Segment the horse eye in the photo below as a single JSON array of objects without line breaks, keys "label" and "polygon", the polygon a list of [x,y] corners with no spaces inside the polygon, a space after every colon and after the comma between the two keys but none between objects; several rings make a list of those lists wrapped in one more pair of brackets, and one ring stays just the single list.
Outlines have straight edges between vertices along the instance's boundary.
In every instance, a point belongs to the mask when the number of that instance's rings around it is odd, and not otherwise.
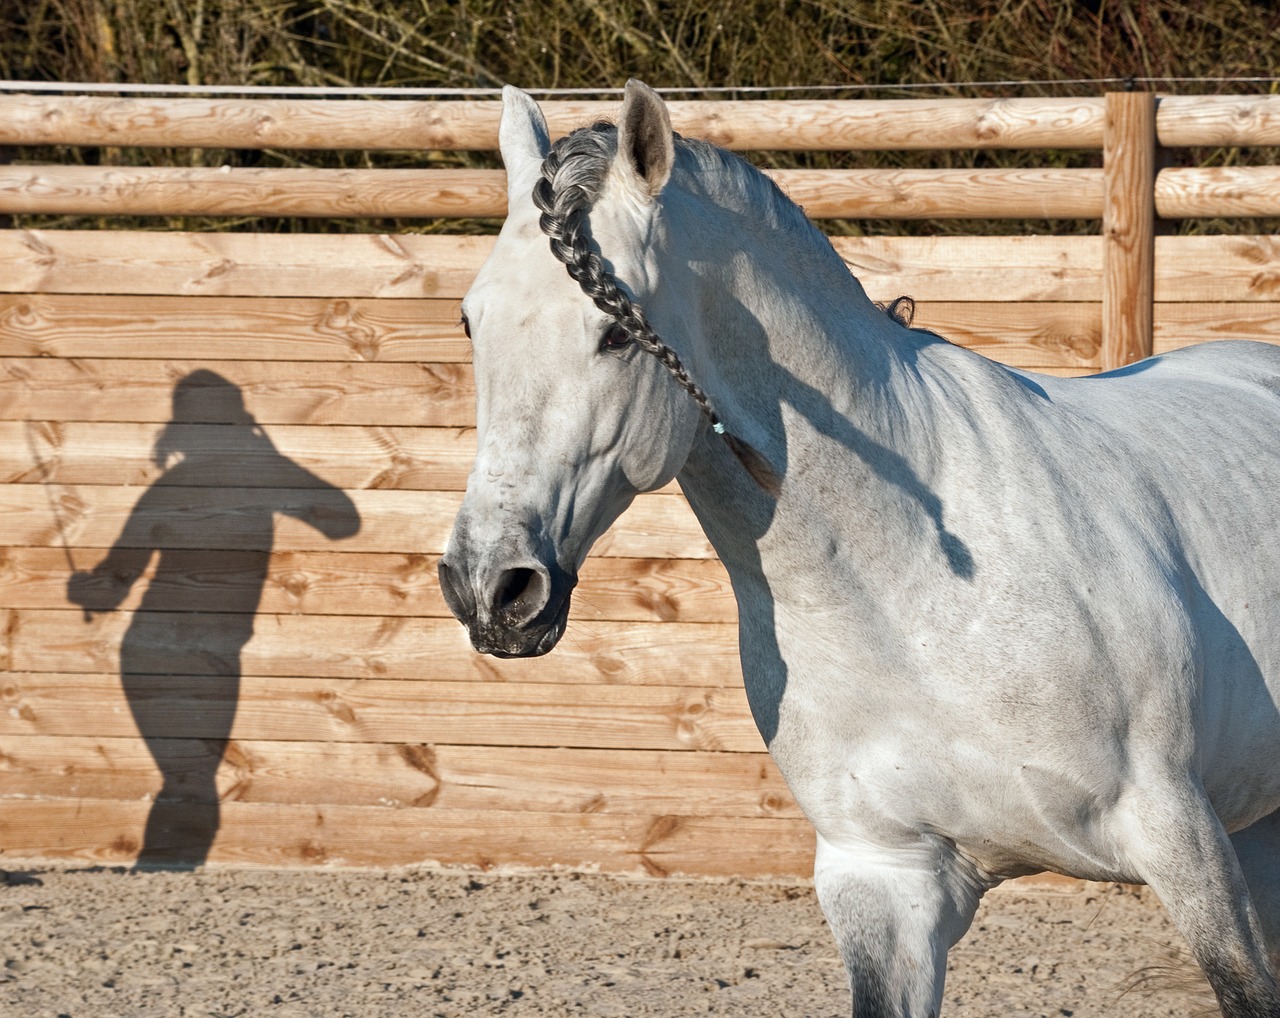
[{"label": "horse eye", "polygon": [[632,337],[629,331],[621,324],[615,323],[606,330],[599,345],[601,350],[617,351],[623,349],[631,344]]},{"label": "horse eye", "polygon": [[471,331],[469,321],[465,314],[460,317],[460,324],[467,338],[471,340]]}]

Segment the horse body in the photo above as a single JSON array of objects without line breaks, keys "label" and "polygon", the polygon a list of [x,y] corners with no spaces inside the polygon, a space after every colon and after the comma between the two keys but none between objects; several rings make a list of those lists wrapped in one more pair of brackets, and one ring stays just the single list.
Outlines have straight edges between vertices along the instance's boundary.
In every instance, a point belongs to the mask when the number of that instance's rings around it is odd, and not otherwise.
[{"label": "horse body", "polygon": [[[1280,950],[1280,512],[1271,491],[1280,479],[1280,351],[1255,344],[1220,344],[1156,358],[1106,377],[1064,381],[1012,372],[879,312],[822,236],[761,175],[713,147],[673,140],[659,99],[630,86],[616,145],[595,168],[589,229],[608,265],[738,433],[783,474],[776,499],[761,491],[658,363],[633,347],[618,352],[597,339],[610,324],[550,255],[529,197],[548,150],[542,119],[529,100],[512,92],[503,121],[503,152],[511,182],[511,217],[464,307],[475,337],[481,451],[440,573],[446,596],[482,651],[542,654],[561,634],[573,579],[590,546],[636,493],[677,478],[734,584],[747,699],[771,753],[818,835],[816,887],[847,964],[858,1015],[936,1015],[949,947],[968,929],[982,892],[1007,877],[1041,870],[1153,884],[1187,938],[1231,1018],[1280,1015],[1280,998],[1265,954]],[[539,343],[543,371],[511,353],[515,341]]]}]

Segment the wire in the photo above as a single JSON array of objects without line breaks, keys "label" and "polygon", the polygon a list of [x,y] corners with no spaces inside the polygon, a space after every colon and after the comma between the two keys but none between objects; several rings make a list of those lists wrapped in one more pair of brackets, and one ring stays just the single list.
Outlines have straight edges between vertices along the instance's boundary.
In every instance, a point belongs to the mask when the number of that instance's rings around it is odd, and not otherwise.
[{"label": "wire", "polygon": [[[86,94],[208,96],[253,96],[341,98],[346,97],[425,98],[496,98],[501,96],[501,88],[336,87],[328,86],[177,85],[125,83],[75,83],[32,81],[0,81],[0,92],[28,92]],[[806,93],[853,93],[875,91],[911,91],[1088,85],[1121,85],[1131,88],[1141,85],[1178,84],[1280,84],[1280,77],[1263,76],[1211,77],[1131,77],[1010,80],[956,82],[923,82],[770,86],[660,87],[654,90],[665,95],[787,94]],[[623,94],[623,88],[531,88],[525,90],[537,97],[617,96]]]}]

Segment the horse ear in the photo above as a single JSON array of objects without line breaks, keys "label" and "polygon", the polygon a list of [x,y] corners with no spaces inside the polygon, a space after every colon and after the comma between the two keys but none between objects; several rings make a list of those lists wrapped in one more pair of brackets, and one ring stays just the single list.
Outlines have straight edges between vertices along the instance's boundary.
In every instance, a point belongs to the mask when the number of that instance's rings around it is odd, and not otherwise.
[{"label": "horse ear", "polygon": [[618,125],[620,162],[623,170],[643,194],[653,198],[659,194],[669,179],[674,161],[674,137],[667,109],[662,99],[650,87],[632,78],[626,83],[625,94]]},{"label": "horse ear", "polygon": [[503,87],[503,106],[499,129],[499,145],[504,165],[507,171],[509,196],[528,197],[543,161],[550,150],[549,132],[543,113],[533,98],[515,86],[507,85]]}]

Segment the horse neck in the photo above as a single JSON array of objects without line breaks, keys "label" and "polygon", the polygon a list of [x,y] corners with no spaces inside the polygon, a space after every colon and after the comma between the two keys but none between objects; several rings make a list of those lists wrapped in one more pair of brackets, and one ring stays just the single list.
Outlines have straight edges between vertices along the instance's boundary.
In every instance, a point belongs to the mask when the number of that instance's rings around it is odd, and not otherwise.
[{"label": "horse neck", "polygon": [[[933,484],[947,428],[971,415],[965,406],[967,382],[950,374],[956,368],[979,379],[989,373],[981,362],[934,337],[901,327],[873,304],[822,235],[806,236],[803,231],[753,230],[740,225],[746,218],[726,212],[690,232],[684,264],[699,266],[697,304],[702,316],[705,347],[697,368],[731,429],[756,446],[783,473],[784,495],[775,503],[760,493],[710,432],[700,439],[679,478],[706,532],[736,583],[764,582],[774,596],[783,593],[775,577],[847,565],[865,576],[877,567],[901,568],[901,556],[918,555],[935,561],[949,539]],[[961,551],[947,563],[954,572],[964,572]],[[825,548],[839,547],[844,561],[836,564]],[[884,560],[890,546],[899,560],[892,567]],[[792,534],[805,534],[810,545],[801,548]]]}]

